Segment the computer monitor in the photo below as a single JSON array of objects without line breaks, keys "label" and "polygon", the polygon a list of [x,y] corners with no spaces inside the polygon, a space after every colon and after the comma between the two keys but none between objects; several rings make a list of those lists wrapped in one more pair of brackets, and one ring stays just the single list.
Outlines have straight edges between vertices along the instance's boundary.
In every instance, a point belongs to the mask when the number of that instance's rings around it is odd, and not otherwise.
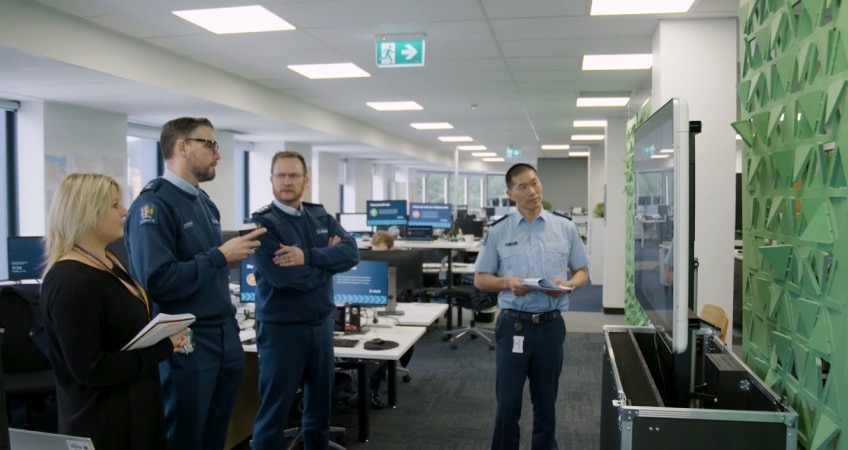
[{"label": "computer monitor", "polygon": [[424,252],[421,250],[394,250],[384,251],[360,250],[360,261],[384,261],[396,268],[396,286],[395,284],[396,296],[401,300],[409,300],[411,292],[422,287],[423,283],[423,266]]},{"label": "computer monitor", "polygon": [[366,225],[371,226],[407,225],[407,200],[384,200],[378,201],[369,199],[366,203],[367,216]]},{"label": "computer monitor", "polygon": [[[240,278],[240,261],[231,261],[233,262],[228,262],[229,280],[233,283],[237,283]],[[234,238],[239,236],[239,232],[236,230],[222,230],[222,239],[224,243]]]},{"label": "computer monitor", "polygon": [[409,225],[428,226],[435,228],[440,228],[447,229],[451,228],[452,222],[452,205],[445,203],[410,203]]},{"label": "computer monitor", "polygon": [[337,218],[341,227],[345,229],[349,233],[368,233],[372,232],[372,227],[368,225],[368,217],[367,213],[339,213]]},{"label": "computer monitor", "polygon": [[472,218],[468,216],[457,221],[457,228],[462,231],[462,235],[473,235],[474,237],[481,238],[483,237],[485,222],[481,220],[477,220]]},{"label": "computer monitor", "polygon": [[433,238],[433,226],[420,226],[410,225],[405,227],[404,240],[424,241],[431,241]]},{"label": "computer monitor", "polygon": [[240,302],[256,302],[256,289],[255,266],[251,258],[240,261]]},{"label": "computer monitor", "polygon": [[43,264],[44,252],[42,237],[29,236],[27,237],[8,237],[7,241],[8,261],[8,278],[11,280],[25,280],[40,279]]},{"label": "computer monitor", "polygon": [[333,277],[334,302],[337,306],[349,304],[367,306],[386,306],[388,299],[388,264],[384,261],[371,261],[361,260],[358,264],[348,271],[336,274]]}]

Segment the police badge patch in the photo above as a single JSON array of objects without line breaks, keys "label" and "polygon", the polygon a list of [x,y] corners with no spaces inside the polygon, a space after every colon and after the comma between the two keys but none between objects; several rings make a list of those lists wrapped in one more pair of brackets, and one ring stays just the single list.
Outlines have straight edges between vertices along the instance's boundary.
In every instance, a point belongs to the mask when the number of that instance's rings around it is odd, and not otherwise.
[{"label": "police badge patch", "polygon": [[153,204],[146,204],[141,207],[140,212],[140,216],[139,225],[156,224],[158,223],[158,218],[156,210]]}]

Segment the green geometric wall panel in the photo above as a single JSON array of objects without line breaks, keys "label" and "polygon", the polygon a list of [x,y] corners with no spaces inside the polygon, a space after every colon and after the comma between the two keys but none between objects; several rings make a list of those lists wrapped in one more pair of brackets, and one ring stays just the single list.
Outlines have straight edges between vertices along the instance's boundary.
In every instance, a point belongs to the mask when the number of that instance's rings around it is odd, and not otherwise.
[{"label": "green geometric wall panel", "polygon": [[739,10],[741,73],[736,95],[741,109],[739,120],[731,125],[742,138],[743,198],[743,360],[799,412],[799,443],[802,449],[848,450],[848,322],[848,263],[848,240],[844,236],[848,226],[848,123],[845,119],[848,91],[848,0],[743,0]]}]

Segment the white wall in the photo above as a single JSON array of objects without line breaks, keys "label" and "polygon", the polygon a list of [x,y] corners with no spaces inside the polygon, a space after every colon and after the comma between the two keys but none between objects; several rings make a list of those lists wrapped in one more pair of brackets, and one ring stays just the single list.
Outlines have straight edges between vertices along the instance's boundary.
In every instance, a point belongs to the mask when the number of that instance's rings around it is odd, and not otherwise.
[{"label": "white wall", "polygon": [[588,158],[538,158],[536,167],[539,177],[543,184],[544,198],[549,201],[555,210],[563,210],[569,212],[572,207],[586,207],[588,203]]},{"label": "white wall", "polygon": [[624,158],[626,147],[625,135],[626,131],[626,119],[614,118],[609,118],[606,133],[604,178],[606,182],[605,216],[603,260],[603,308],[624,309],[625,239],[626,197],[624,190],[625,186],[625,169]]},{"label": "white wall", "polygon": [[690,120],[701,120],[702,132],[696,138],[695,256],[699,261],[697,298],[699,302],[697,309],[704,303],[713,303],[723,307],[732,318],[733,261],[734,237],[736,153],[735,131],[729,126],[737,117],[736,97],[737,71],[738,27],[736,19],[716,19],[712,20],[673,20],[661,21],[654,36],[654,57],[652,106],[655,111],[671,98],[678,97],[688,101]]},{"label": "white wall", "polygon": [[605,178],[604,173],[606,160],[604,146],[592,145],[590,149],[590,154],[588,162],[588,193],[589,237],[588,248],[590,255],[589,273],[591,282],[596,285],[604,284],[603,270],[604,262],[604,250],[605,218],[594,218],[592,212],[597,204],[604,201]]},{"label": "white wall", "polygon": [[201,183],[199,187],[205,191],[216,205],[221,215],[221,230],[236,230],[245,220],[244,214],[243,189],[237,182],[240,178],[240,174],[243,169],[243,159],[242,152],[235,149],[234,133],[216,130],[215,137],[219,144],[220,160],[217,162],[215,180]]},{"label": "white wall", "polygon": [[329,214],[333,214],[340,212],[339,173],[339,160],[338,155],[326,152],[313,152],[312,160],[311,175],[313,194],[313,202],[322,203]]}]

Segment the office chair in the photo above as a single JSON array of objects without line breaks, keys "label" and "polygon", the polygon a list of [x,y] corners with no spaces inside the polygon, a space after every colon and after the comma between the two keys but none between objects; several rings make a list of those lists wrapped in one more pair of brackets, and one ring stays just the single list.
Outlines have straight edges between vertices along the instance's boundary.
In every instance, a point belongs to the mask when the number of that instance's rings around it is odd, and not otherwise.
[{"label": "office chair", "polygon": [[5,337],[2,344],[2,365],[4,369],[3,378],[7,407],[12,399],[25,401],[26,407],[26,421],[25,428],[31,428],[33,421],[32,410],[41,408],[46,397],[55,394],[55,376],[50,362],[32,337],[42,330],[40,326],[36,326],[33,308],[37,308],[38,302],[27,293],[10,286],[5,286],[0,289],[0,328],[5,328]]},{"label": "office chair", "polygon": [[722,342],[727,342],[725,340],[729,324],[729,318],[726,312],[722,307],[712,304],[705,304],[703,307],[699,316],[702,320],[711,326],[719,330],[719,337]]},{"label": "office chair", "polygon": [[[337,371],[332,393],[332,398],[336,398],[341,393],[349,389],[352,384],[352,378],[343,373]],[[294,450],[302,439],[302,429],[299,425],[284,430],[284,436],[290,439],[285,450]],[[340,443],[344,438],[347,429],[343,427],[329,426],[329,434],[337,433],[341,433]],[[293,409],[302,414],[302,390],[297,391],[299,399],[296,403]],[[346,450],[343,446],[331,440],[328,443],[330,448],[337,450]]]},{"label": "office chair", "polygon": [[[470,339],[482,338],[487,342],[489,350],[494,350],[495,346],[490,337],[475,326],[475,321],[474,314],[493,307],[497,304],[496,298],[492,302],[492,296],[469,285],[463,285],[448,289],[443,289],[438,295],[448,299],[451,307],[457,306],[460,312],[462,308],[467,308],[472,310],[472,316],[468,327],[460,327],[449,330],[443,332],[442,341],[450,340],[450,348],[453,350],[457,348],[456,341],[463,336],[468,335]],[[461,324],[461,313],[458,313],[457,325]]]}]

